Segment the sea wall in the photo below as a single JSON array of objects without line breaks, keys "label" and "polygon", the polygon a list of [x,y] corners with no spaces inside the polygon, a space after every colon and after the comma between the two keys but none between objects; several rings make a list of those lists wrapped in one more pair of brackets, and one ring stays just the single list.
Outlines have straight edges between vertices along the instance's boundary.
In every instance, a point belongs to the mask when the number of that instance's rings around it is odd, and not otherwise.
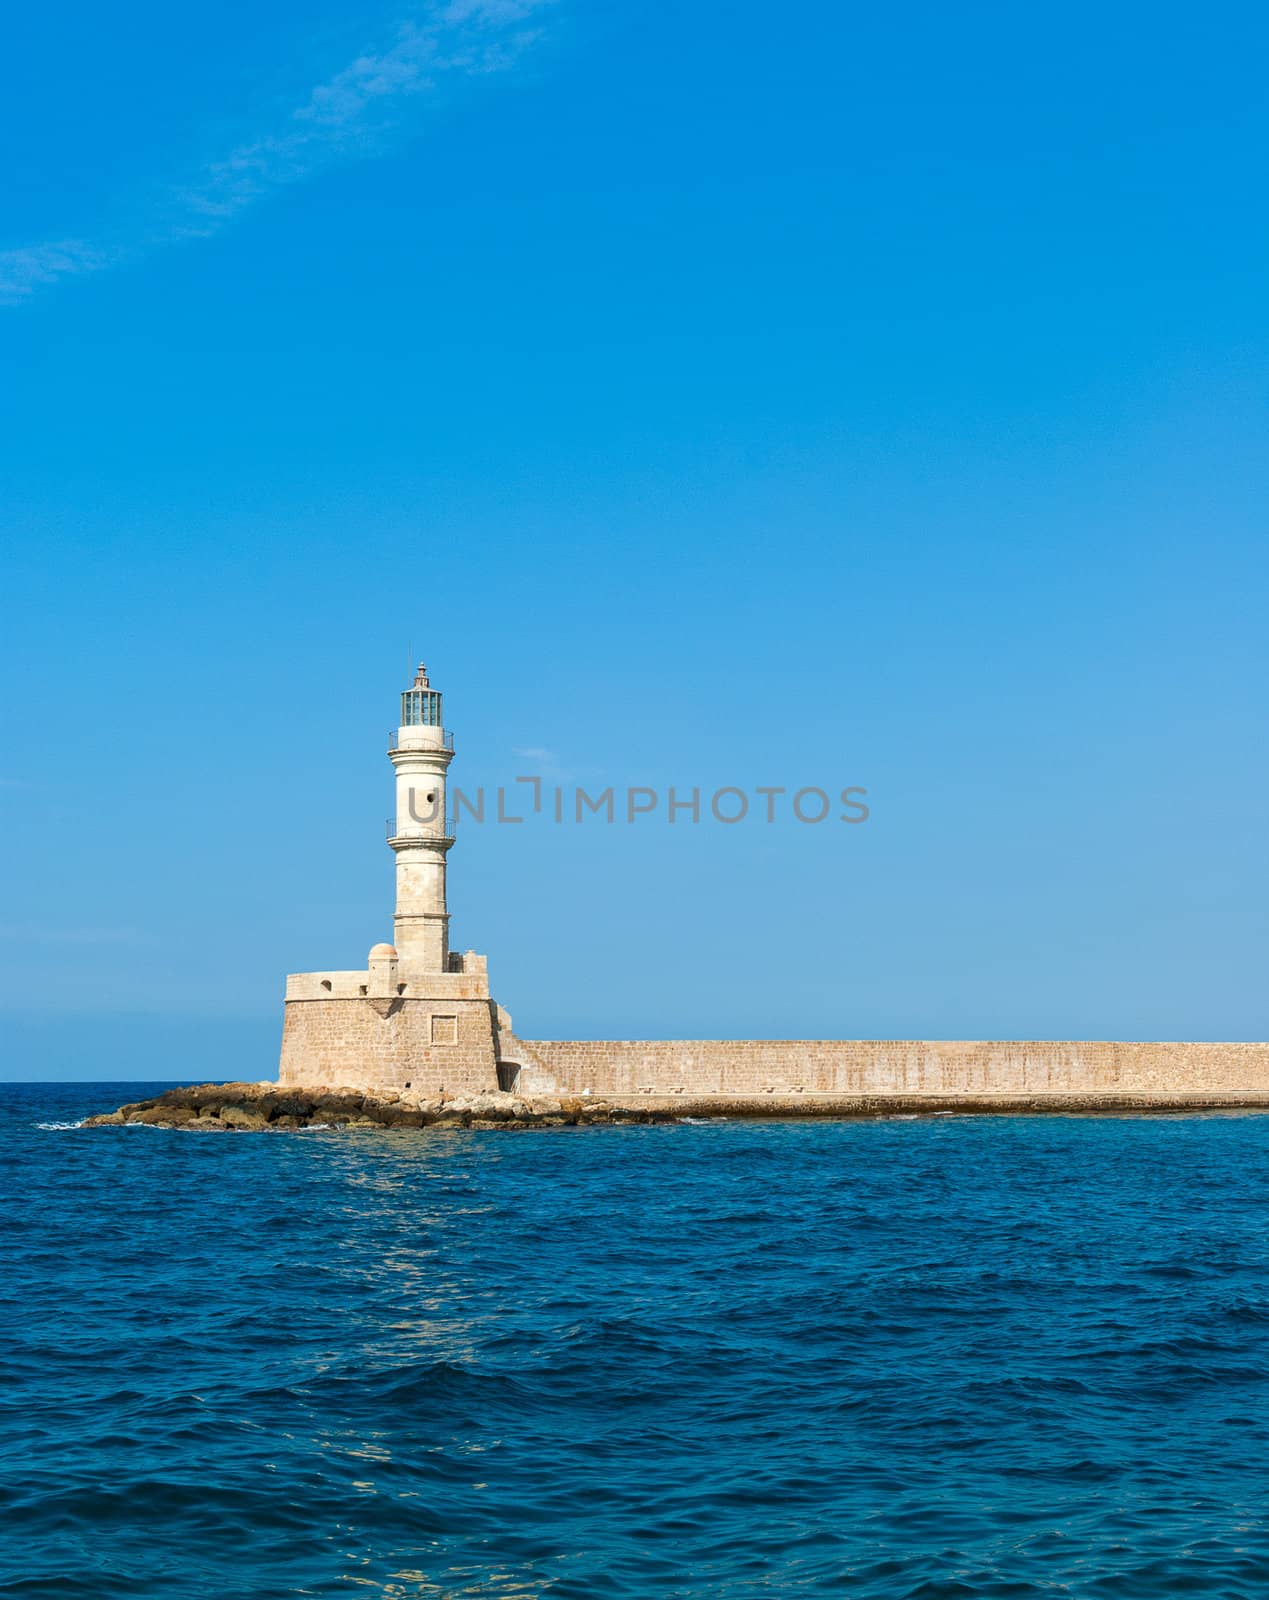
[{"label": "sea wall", "polygon": [[[434,975],[412,986],[403,981],[382,995],[354,993],[365,974],[294,975],[288,985],[279,1080],[283,1086],[341,1085],[366,1091],[406,1091],[462,1095],[505,1089],[525,1095],[613,1097],[627,1103],[644,1096],[664,1100],[717,1097],[737,1101],[926,1097],[1138,1096],[1163,1102],[1200,1096],[1269,1101],[1269,1043],[822,1040],[554,1041],[518,1039],[497,1003],[471,992],[478,984],[459,975]],[[408,987],[425,987],[432,992],[411,996]]]},{"label": "sea wall", "polygon": [[523,1093],[595,1094],[629,1099],[639,1096],[723,1096],[739,1099],[798,1096],[948,1096],[1139,1095],[1162,1100],[1199,1096],[1269,1099],[1269,1044],[1263,1043],[952,1041],[521,1041],[508,1034],[501,1043],[503,1085]]}]

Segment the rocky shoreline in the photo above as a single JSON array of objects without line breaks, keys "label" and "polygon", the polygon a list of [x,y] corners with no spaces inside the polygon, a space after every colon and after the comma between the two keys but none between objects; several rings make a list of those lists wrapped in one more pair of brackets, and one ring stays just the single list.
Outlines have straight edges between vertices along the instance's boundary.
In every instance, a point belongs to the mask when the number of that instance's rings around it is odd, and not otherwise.
[{"label": "rocky shoreline", "polygon": [[654,1124],[713,1119],[748,1118],[786,1119],[1005,1114],[1103,1114],[1267,1110],[1269,1099],[1248,1097],[1055,1094],[1044,1095],[882,1096],[642,1097],[636,1102],[586,1096],[545,1097],[490,1091],[468,1096],[422,1096],[331,1087],[297,1088],[266,1082],[185,1086],[86,1120],[83,1126],[93,1128],[136,1124],[198,1132],[286,1131],[307,1128],[350,1129],[501,1129],[628,1124]]},{"label": "rocky shoreline", "polygon": [[370,1094],[340,1087],[292,1088],[270,1083],[239,1082],[175,1088],[155,1097],[125,1105],[114,1112],[87,1118],[85,1128],[137,1124],[199,1132],[294,1130],[309,1127],[340,1128],[507,1128],[554,1127],[600,1123],[650,1123],[674,1121],[674,1114],[651,1107],[624,1108],[604,1100],[556,1099],[491,1092],[468,1096],[415,1097],[390,1093]]}]

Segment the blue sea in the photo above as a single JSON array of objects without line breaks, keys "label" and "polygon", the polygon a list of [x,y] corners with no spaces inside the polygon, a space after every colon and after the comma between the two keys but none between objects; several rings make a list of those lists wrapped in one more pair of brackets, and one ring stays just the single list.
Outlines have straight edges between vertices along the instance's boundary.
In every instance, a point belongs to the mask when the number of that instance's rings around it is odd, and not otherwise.
[{"label": "blue sea", "polygon": [[1255,1115],[958,1118],[473,1132],[321,1132],[203,1136],[142,1128],[78,1130],[77,1120],[162,1085],[1,1086],[0,1594],[64,1600],[278,1600],[282,1597],[858,1597],[1255,1597],[1269,1595],[1269,1118]]}]

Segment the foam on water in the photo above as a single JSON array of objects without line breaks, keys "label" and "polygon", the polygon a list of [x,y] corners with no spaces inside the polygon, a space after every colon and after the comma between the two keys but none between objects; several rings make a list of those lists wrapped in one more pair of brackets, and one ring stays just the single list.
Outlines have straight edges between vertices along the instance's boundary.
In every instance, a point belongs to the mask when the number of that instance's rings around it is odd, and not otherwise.
[{"label": "foam on water", "polygon": [[155,1087],[129,1084],[0,1090],[0,1511],[12,1534],[0,1547],[0,1594],[154,1600],[271,1600],[287,1596],[716,1597],[850,1594],[854,1600],[1073,1596],[1080,1600],[1257,1599],[1269,1590],[1269,1117],[917,1118],[823,1123],[721,1122],[572,1130],[136,1140],[74,1123]]}]

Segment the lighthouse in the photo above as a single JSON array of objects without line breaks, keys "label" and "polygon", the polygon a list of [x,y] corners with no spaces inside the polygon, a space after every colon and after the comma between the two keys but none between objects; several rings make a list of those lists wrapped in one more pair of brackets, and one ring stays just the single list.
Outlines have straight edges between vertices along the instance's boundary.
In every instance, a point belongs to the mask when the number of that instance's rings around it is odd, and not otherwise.
[{"label": "lighthouse", "polygon": [[420,664],[413,681],[400,695],[400,723],[390,736],[389,755],[395,774],[395,815],[388,823],[388,843],[395,856],[394,942],[372,945],[364,968],[299,972],[287,976],[279,1079],[282,1084],[322,1084],[419,1095],[488,1091],[513,1080],[519,1066],[499,1053],[511,1036],[509,1018],[491,997],[485,955],[450,949],[446,877],[448,853],[454,842],[445,789],[454,744],[444,725],[442,697]]},{"label": "lighthouse", "polygon": [[447,854],[454,841],[447,818],[446,773],[453,756],[453,740],[444,728],[442,694],[430,685],[425,665],[419,665],[412,685],[401,693],[400,722],[389,751],[396,779],[396,819],[388,841],[396,857],[394,942],[401,970],[421,974],[449,971],[448,913],[446,887]]}]

